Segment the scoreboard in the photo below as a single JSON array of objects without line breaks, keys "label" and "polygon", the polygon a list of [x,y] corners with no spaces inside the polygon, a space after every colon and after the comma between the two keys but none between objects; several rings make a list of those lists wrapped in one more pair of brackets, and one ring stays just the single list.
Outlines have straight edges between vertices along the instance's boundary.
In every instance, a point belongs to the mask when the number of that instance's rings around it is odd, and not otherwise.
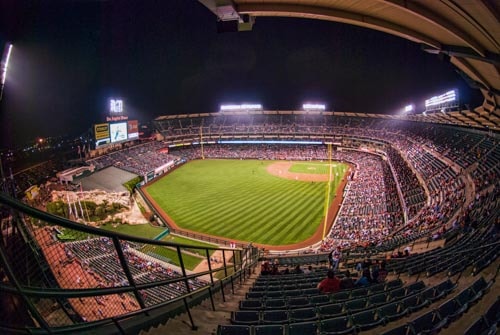
[{"label": "scoreboard", "polygon": [[129,120],[122,122],[111,122],[105,123],[95,124],[93,128],[94,132],[95,147],[96,149],[110,144],[121,143],[136,139],[139,137],[138,120]]}]

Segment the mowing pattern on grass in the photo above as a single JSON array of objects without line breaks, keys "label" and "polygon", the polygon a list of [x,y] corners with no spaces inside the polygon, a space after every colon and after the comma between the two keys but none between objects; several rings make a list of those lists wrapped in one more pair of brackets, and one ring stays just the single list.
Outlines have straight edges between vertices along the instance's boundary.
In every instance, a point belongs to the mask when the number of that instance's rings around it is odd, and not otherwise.
[{"label": "mowing pattern on grass", "polygon": [[[180,227],[214,235],[272,245],[284,245],[300,242],[313,235],[321,221],[324,211],[325,182],[308,182],[286,179],[271,175],[265,169],[274,161],[240,160],[199,160],[190,162],[149,186],[145,189],[157,203]],[[343,177],[342,170],[334,170],[333,176],[338,174],[337,182]],[[331,194],[335,194],[337,184],[332,182]],[[344,164],[337,163],[337,167],[346,168]]]},{"label": "mowing pattern on grass", "polygon": [[[289,172],[301,173],[314,174],[323,174],[328,175],[329,171],[328,163],[318,162],[296,162],[289,168]],[[335,174],[335,172],[339,172],[339,175],[343,175],[343,174],[347,168],[346,164],[338,163],[332,163],[332,170]],[[343,173],[340,173],[341,169]]]},{"label": "mowing pattern on grass", "polygon": [[101,226],[102,229],[113,231],[133,236],[141,237],[151,239],[163,232],[166,228],[162,227],[158,227],[152,226],[148,224],[142,224],[134,225],[124,224],[114,227],[110,224],[106,224]]}]

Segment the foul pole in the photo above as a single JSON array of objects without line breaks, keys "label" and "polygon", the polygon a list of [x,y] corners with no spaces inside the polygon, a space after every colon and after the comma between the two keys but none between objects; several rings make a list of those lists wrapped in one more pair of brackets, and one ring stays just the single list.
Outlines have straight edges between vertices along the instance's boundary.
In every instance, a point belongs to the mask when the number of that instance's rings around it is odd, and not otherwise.
[{"label": "foul pole", "polygon": [[329,175],[327,184],[325,190],[325,206],[324,204],[325,209],[323,230],[322,239],[324,239],[326,234],[326,230],[328,223],[328,218],[330,199],[331,184],[332,178],[332,145],[330,142],[328,145],[327,143],[328,157],[328,165]]},{"label": "foul pole", "polygon": [[204,155],[203,138],[203,120],[202,118],[202,122],[200,126],[200,138],[199,140],[201,148],[201,157],[204,161]]}]

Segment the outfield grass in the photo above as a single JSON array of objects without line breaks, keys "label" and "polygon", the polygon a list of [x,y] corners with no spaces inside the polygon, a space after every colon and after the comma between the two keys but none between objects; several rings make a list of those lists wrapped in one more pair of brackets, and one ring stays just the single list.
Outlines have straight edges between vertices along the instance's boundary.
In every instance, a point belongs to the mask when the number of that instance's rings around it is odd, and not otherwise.
[{"label": "outfield grass", "polygon": [[121,233],[134,236],[146,238],[151,239],[163,232],[167,228],[161,227],[156,227],[149,224],[139,224],[135,225],[123,224],[113,227],[111,224],[101,225],[101,228],[107,230]]},{"label": "outfield grass", "polygon": [[[164,209],[179,226],[189,229],[214,235],[241,240],[274,245],[283,245],[299,242],[313,235],[321,222],[324,212],[326,182],[308,182],[297,180],[290,180],[271,175],[265,170],[274,161],[242,160],[197,160],[186,164],[149,186],[146,190],[163,210]],[[338,183],[343,175],[337,168],[345,168],[345,164],[337,163],[333,176],[337,176],[331,188],[331,196],[335,194]],[[302,165],[299,162],[293,165]],[[317,165],[308,161],[312,165]]]},{"label": "outfield grass", "polygon": [[[142,249],[140,251],[147,254],[156,254],[162,257],[158,259],[165,258],[169,259],[171,263],[180,266],[180,262],[178,257],[177,250],[161,246],[151,245],[147,245]],[[204,259],[199,257],[184,253],[182,253],[182,257],[185,268],[194,271],[195,267]]]},{"label": "outfield grass", "polygon": [[[161,240],[164,241],[171,242],[179,244],[183,244],[187,245],[198,246],[206,248],[210,247],[213,248],[217,248],[218,246],[213,244],[197,241],[191,239],[185,238],[175,235],[170,234],[166,236]],[[185,250],[198,254],[204,257],[206,257],[205,249],[199,249],[189,248]],[[212,255],[214,251],[215,250],[209,250],[209,254]]]}]

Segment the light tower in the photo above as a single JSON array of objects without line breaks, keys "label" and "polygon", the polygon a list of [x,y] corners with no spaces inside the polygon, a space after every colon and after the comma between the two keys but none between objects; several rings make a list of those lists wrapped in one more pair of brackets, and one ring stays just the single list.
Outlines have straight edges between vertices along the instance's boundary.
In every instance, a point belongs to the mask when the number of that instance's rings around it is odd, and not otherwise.
[{"label": "light tower", "polygon": [[11,56],[12,48],[13,47],[11,43],[6,43],[2,58],[0,65],[0,102],[2,99],[3,95],[3,91],[6,79],[10,56]]}]

